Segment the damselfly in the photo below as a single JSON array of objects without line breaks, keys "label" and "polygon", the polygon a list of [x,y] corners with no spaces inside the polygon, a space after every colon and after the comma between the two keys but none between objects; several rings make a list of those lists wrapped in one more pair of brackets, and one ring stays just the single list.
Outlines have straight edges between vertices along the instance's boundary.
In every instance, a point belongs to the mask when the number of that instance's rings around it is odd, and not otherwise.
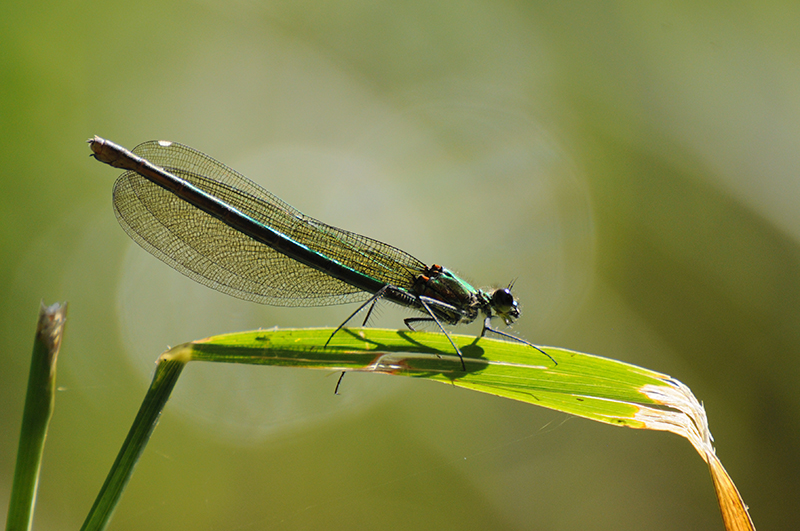
[{"label": "damselfly", "polygon": [[411,329],[415,322],[433,321],[448,338],[466,371],[462,353],[443,326],[472,322],[481,314],[484,319],[481,337],[490,332],[532,346],[556,363],[549,355],[531,343],[491,327],[491,318],[498,317],[509,326],[521,313],[509,287],[486,291],[477,289],[440,265],[429,266],[403,251],[379,241],[325,224],[305,215],[235,171],[199,151],[174,142],[148,141],[131,151],[97,136],[89,140],[95,159],[126,171],[115,182],[113,197],[115,212],[122,227],[139,245],[181,273],[212,288],[243,299],[276,306],[317,306],[364,301],[336,331],[334,335],[360,310],[382,299],[420,311],[426,317],[410,317],[403,322]]}]

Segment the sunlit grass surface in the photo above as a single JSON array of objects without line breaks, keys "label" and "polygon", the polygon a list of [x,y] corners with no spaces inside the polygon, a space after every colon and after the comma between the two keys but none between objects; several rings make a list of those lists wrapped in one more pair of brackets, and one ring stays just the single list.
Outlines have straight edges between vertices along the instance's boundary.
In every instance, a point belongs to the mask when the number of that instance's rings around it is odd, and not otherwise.
[{"label": "sunlit grass surface", "polygon": [[[610,359],[552,347],[536,348],[521,343],[453,335],[449,340],[440,334],[373,329],[345,329],[341,331],[330,328],[261,331],[227,334],[176,346],[161,355],[154,377],[126,439],[82,528],[86,531],[102,530],[108,525],[151,435],[186,364],[193,361],[317,369],[341,372],[335,390],[336,395],[346,372],[367,372],[428,379],[499,396],[617,426],[671,432],[688,439],[709,466],[726,529],[740,531],[754,529],[745,504],[715,452],[704,408],[684,384],[666,375]],[[455,354],[450,340],[454,340],[463,356]],[[539,365],[545,353],[548,365]]]}]

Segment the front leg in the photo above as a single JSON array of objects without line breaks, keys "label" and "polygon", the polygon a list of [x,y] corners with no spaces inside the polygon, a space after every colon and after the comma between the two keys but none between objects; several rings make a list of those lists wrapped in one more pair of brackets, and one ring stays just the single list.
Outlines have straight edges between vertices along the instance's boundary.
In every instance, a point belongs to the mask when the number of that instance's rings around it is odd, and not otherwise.
[{"label": "front leg", "polygon": [[501,331],[490,326],[490,321],[491,317],[486,317],[481,334],[481,338],[485,336],[486,332],[491,332],[498,335],[524,344],[530,346],[549,358],[555,365],[559,365],[552,356],[537,346],[523,339],[506,332]]}]

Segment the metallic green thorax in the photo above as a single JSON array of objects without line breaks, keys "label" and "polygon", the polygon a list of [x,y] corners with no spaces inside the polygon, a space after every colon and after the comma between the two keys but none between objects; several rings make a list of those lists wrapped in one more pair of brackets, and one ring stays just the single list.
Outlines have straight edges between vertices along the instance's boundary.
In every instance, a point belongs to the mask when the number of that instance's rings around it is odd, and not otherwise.
[{"label": "metallic green thorax", "polygon": [[449,324],[469,323],[475,320],[481,312],[487,317],[498,316],[502,318],[506,324],[511,324],[520,314],[516,301],[508,288],[496,289],[489,293],[474,287],[447,269],[439,265],[434,265],[427,268],[424,273],[416,277],[412,290],[417,296],[436,301],[441,304],[430,304],[431,309],[440,319]]}]

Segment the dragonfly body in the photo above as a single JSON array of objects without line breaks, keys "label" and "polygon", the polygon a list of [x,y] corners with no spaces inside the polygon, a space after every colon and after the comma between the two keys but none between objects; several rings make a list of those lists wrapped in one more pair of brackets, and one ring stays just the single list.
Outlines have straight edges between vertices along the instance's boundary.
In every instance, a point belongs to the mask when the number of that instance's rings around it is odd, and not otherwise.
[{"label": "dragonfly body", "polygon": [[440,265],[428,266],[404,251],[370,238],[333,227],[305,215],[231,169],[200,152],[180,144],[162,141],[144,142],[131,151],[98,136],[89,140],[95,159],[125,171],[114,184],[114,210],[125,231],[144,248],[183,274],[215,289],[243,299],[279,306],[313,306],[365,301],[359,309],[381,298],[422,312],[427,316],[405,319],[408,326],[417,321],[435,321],[438,325],[470,323],[482,313],[486,330],[526,343],[530,343],[490,327],[490,319],[497,316],[510,325],[520,315],[517,303],[508,287],[487,292],[477,289]]}]

